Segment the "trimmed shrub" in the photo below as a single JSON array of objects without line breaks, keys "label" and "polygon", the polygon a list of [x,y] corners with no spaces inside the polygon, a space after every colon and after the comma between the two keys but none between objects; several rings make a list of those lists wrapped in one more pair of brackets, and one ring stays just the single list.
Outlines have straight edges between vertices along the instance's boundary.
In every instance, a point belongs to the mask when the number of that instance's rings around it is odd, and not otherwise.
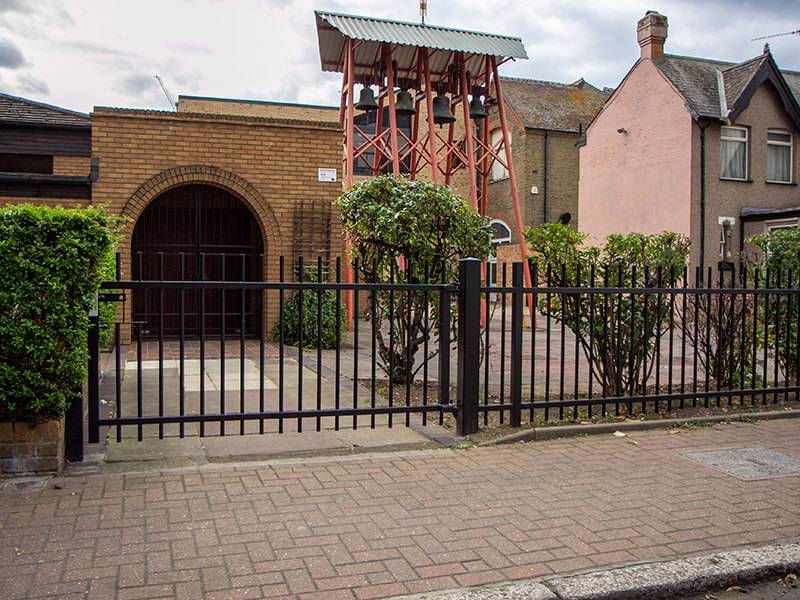
[{"label": "trimmed shrub", "polygon": [[[450,188],[425,181],[411,181],[390,174],[361,181],[339,197],[336,204],[341,214],[344,233],[352,241],[352,257],[356,259],[364,281],[409,284],[457,280],[460,259],[467,257],[486,259],[492,252],[493,231],[487,218],[476,213],[465,199]],[[418,357],[426,342],[437,339],[440,330],[439,293],[394,293],[379,290],[375,295],[375,311],[378,365],[398,385],[412,379],[438,351],[439,344],[433,343],[427,356]],[[451,306],[451,319],[456,319],[455,298],[453,294]],[[384,324],[394,331],[394,336],[385,335]],[[453,320],[450,330],[454,340],[457,330]],[[403,268],[398,268],[399,257],[405,258]]]},{"label": "trimmed shrub", "polygon": [[[759,300],[757,315],[760,325],[760,344],[767,347],[779,365],[788,385],[797,385],[800,380],[800,328],[794,325],[800,322],[800,303],[790,295],[775,294],[766,296]],[[800,229],[779,229],[751,237],[747,241],[759,250],[759,255],[756,265],[759,269],[755,274],[755,283],[761,287],[788,288],[800,287]]]},{"label": "trimmed shrub", "polygon": [[[335,290],[326,290],[319,292],[315,290],[302,290],[302,324],[300,320],[301,293],[297,290],[285,303],[283,312],[284,322],[284,342],[289,345],[298,345],[302,326],[303,348],[316,348],[318,343],[318,326],[317,322],[318,308],[321,307],[321,324],[319,342],[323,349],[336,349],[336,324],[339,319],[340,332],[344,331],[344,324],[343,299],[337,316]],[[307,269],[304,281],[309,282],[317,281],[316,274]],[[280,320],[273,327],[273,339],[280,340]]]},{"label": "trimmed shrub", "polygon": [[[605,395],[630,396],[646,393],[651,374],[654,368],[657,336],[669,327],[669,298],[661,303],[657,294],[629,293],[609,294],[600,302],[588,302],[578,294],[555,294],[551,296],[549,306],[545,301],[539,304],[540,311],[565,324],[577,337],[586,356],[593,378],[600,384]],[[539,284],[560,287],[574,286],[656,288],[668,285],[681,276],[689,255],[689,240],[672,232],[649,235],[635,233],[609,235],[602,246],[585,245],[586,235],[560,223],[548,223],[526,231],[526,240],[538,263]]]},{"label": "trimmed shrub", "polygon": [[95,208],[71,209],[24,205],[0,207],[0,419],[31,420],[59,417],[63,415],[71,398],[86,377],[88,312],[101,279],[101,264],[112,248],[113,240],[109,216]]},{"label": "trimmed shrub", "polygon": [[[115,324],[117,320],[117,311],[119,307],[118,303],[114,302],[99,302],[98,311],[100,323],[100,350],[109,349],[114,340]],[[115,247],[112,245],[101,260],[99,277],[101,281],[116,281],[116,256]],[[116,290],[103,290],[108,293],[112,293]]]}]

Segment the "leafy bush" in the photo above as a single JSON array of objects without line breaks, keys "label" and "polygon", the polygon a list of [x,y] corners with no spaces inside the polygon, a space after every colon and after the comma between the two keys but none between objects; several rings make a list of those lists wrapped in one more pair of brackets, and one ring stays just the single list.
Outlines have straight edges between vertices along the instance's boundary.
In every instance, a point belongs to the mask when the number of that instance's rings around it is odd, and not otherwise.
[{"label": "leafy bush", "polygon": [[[669,327],[670,299],[655,293],[637,293],[595,295],[594,302],[577,294],[553,294],[548,302],[539,303],[541,312],[563,322],[577,336],[591,367],[591,375],[601,384],[604,396],[638,395],[644,392],[654,366],[657,340]],[[526,231],[526,240],[535,257],[540,284],[555,287],[576,287],[583,286],[606,287],[655,288],[667,285],[682,275],[689,254],[689,241],[682,236],[671,232],[649,235],[635,233],[610,235],[603,246],[585,246],[585,235],[559,223],[549,223]]]},{"label": "leafy bush", "polygon": [[[100,324],[100,349],[108,348],[114,339],[116,316],[118,305],[116,302],[100,302],[98,307]],[[116,280],[116,254],[114,246],[111,246],[102,259],[100,266],[100,281],[112,281]],[[105,292],[113,292],[113,290],[105,290]]]},{"label": "leafy bush", "polygon": [[0,419],[30,420],[62,416],[76,388],[82,384],[86,375],[88,313],[101,278],[101,263],[114,244],[107,214],[94,208],[78,209],[52,208],[41,206],[17,205],[0,208]]},{"label": "leafy bush", "polygon": [[[284,327],[284,343],[291,345],[297,345],[300,340],[300,332],[302,331],[303,348],[316,348],[318,343],[318,325],[317,320],[318,308],[321,308],[321,323],[319,341],[323,349],[335,349],[337,344],[336,332],[337,318],[339,323],[340,333],[344,328],[344,313],[341,304],[337,316],[336,303],[336,294],[334,290],[303,290],[302,295],[298,289],[288,300],[285,304],[283,313]],[[304,281],[317,281],[316,274],[310,270],[305,270]],[[273,327],[273,339],[280,340],[280,320]],[[301,295],[302,297],[302,325],[300,321],[300,317]]]},{"label": "leafy bush", "polygon": [[[771,294],[759,298],[757,317],[760,323],[761,343],[767,346],[776,360],[789,385],[797,385],[800,380],[800,329],[795,324],[800,323],[800,301],[795,295]],[[800,286],[800,229],[779,229],[749,238],[749,242],[759,249],[760,255],[757,264],[760,268],[758,285],[762,287],[795,288]]]},{"label": "leafy bush", "polygon": [[[363,181],[340,196],[337,202],[342,218],[344,231],[352,243],[352,252],[366,281],[375,282],[423,283],[427,277],[430,282],[454,281],[457,277],[459,259],[467,257],[486,259],[492,250],[491,242],[493,235],[488,219],[477,214],[465,199],[449,188],[424,181],[410,181],[390,174]],[[379,291],[375,295],[379,365],[397,383],[403,383],[415,373],[436,351],[423,358],[422,364],[415,368],[415,357],[419,349],[439,331],[439,294],[417,294]],[[380,325],[388,322],[395,335],[388,338]],[[398,259],[405,259],[401,269],[398,265]],[[457,311],[451,309],[451,314],[454,319]]]}]

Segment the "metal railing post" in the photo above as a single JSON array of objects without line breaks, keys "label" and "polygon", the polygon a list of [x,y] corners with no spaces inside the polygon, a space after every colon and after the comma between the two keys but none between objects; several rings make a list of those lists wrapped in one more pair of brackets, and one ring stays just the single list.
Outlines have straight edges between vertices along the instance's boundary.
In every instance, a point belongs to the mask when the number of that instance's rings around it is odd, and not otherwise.
[{"label": "metal railing post", "polygon": [[521,427],[522,375],[522,354],[523,332],[522,328],[523,292],[523,263],[515,262],[512,266],[512,283],[511,338],[511,387],[510,394],[512,406],[510,416],[512,427]]},{"label": "metal railing post", "polygon": [[480,367],[480,331],[481,261],[474,258],[467,258],[460,261],[459,270],[457,380],[457,401],[458,405],[457,422],[457,431],[460,436],[478,433],[478,410]]},{"label": "metal railing post", "polygon": [[82,462],[84,457],[83,446],[84,441],[83,432],[83,390],[81,385],[74,392],[72,399],[65,415],[65,459],[70,462]]},{"label": "metal railing post", "polygon": [[99,317],[96,313],[89,318],[90,324],[88,335],[89,357],[87,390],[88,388],[88,433],[89,443],[99,443],[99,412],[100,394],[99,390],[100,326]]}]

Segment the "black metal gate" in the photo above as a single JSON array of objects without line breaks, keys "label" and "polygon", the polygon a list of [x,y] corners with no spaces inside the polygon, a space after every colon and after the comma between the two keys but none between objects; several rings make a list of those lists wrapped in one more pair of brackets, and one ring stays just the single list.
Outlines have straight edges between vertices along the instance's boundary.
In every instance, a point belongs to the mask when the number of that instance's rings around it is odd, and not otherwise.
[{"label": "black metal gate", "polygon": [[[209,185],[190,184],[171,189],[157,198],[144,210],[135,227],[132,240],[132,279],[151,281],[257,281],[263,278],[263,241],[257,222],[248,208],[228,191]],[[134,321],[142,322],[142,333],[146,338],[156,336],[175,337],[180,334],[180,318],[186,335],[199,335],[200,298],[196,292],[182,295],[178,289],[140,288],[132,293]],[[237,333],[242,323],[241,310],[245,312],[244,325],[246,335],[257,334],[256,294],[247,292],[243,310],[235,293],[216,290],[205,297],[205,329],[207,334],[218,335],[225,319],[227,335]]]},{"label": "black metal gate", "polygon": [[[441,422],[446,415],[457,412],[450,398],[451,305],[456,299],[457,286],[447,283],[342,283],[340,258],[336,260],[332,281],[324,281],[322,258],[312,267],[291,268],[280,259],[280,280],[267,282],[231,281],[116,281],[102,283],[103,290],[118,290],[123,294],[178,298],[173,323],[178,335],[172,341],[161,335],[148,340],[144,322],[116,323],[103,385],[89,385],[89,442],[99,441],[101,427],[109,427],[119,441],[126,437],[200,436],[367,427],[410,425],[412,415],[418,415],[423,426],[433,414]],[[409,376],[402,384],[382,376],[380,350],[382,334],[399,345],[410,343],[399,330],[380,331],[374,318],[377,294],[388,294],[393,301],[420,295],[437,300],[437,311],[443,315],[438,329],[416,354],[437,356],[435,373],[427,362],[416,382]],[[332,302],[343,319],[335,321],[335,341],[328,351],[321,346],[324,302]],[[241,308],[234,319],[229,311],[223,310],[217,334],[210,337],[208,324],[217,316],[208,312],[208,299],[216,295],[226,307]],[[297,320],[307,326],[296,329],[299,339],[286,343],[288,303],[295,302]],[[344,328],[343,294],[352,289],[356,318],[350,330]],[[246,337],[246,297],[254,297],[256,339]],[[190,337],[188,299],[194,297],[198,307],[193,322],[199,335]],[[165,303],[157,302],[150,323],[165,318]],[[309,346],[303,337],[315,332],[316,343]],[[101,359],[98,347],[90,352],[95,363]],[[310,325],[304,311],[313,311]],[[410,361],[411,352],[403,352]]]}]

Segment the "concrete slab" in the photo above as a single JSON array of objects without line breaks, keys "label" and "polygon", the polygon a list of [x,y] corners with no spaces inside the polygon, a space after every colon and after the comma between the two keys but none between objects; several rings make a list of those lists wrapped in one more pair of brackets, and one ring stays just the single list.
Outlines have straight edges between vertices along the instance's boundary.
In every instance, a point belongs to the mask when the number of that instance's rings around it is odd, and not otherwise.
[{"label": "concrete slab", "polygon": [[149,438],[141,442],[135,439],[123,439],[120,443],[109,438],[106,449],[106,462],[134,462],[161,461],[184,457],[194,458],[203,456],[201,439],[196,437],[175,438],[171,437],[166,439]]},{"label": "concrete slab", "polygon": [[546,585],[563,600],[620,600],[678,598],[685,594],[716,588],[724,588],[730,585],[762,580],[775,575],[796,572],[800,565],[800,542],[791,542],[710,554],[656,563],[649,563],[545,580]]},{"label": "concrete slab", "polygon": [[533,582],[531,583],[521,583],[473,589],[458,589],[449,591],[425,593],[409,596],[398,597],[390,600],[558,600],[557,596],[545,586],[539,583]]},{"label": "concrete slab", "polygon": [[240,436],[210,437],[200,438],[202,451],[210,462],[224,462],[234,460],[242,460],[301,453],[316,454],[327,451],[340,450],[344,448],[344,444],[329,430],[318,432],[291,433]]},{"label": "concrete slab", "polygon": [[739,448],[688,453],[687,458],[742,480],[748,481],[800,475],[800,458],[787,455],[769,449],[757,447],[759,448]]},{"label": "concrete slab", "polygon": [[413,445],[420,448],[427,447],[439,447],[437,443],[410,428],[401,425],[392,428],[382,427],[371,429],[365,428],[354,430],[345,428],[332,432],[336,438],[342,444],[350,447],[377,448],[388,446],[406,446]]},{"label": "concrete slab", "polygon": [[[243,436],[235,435],[201,438],[201,446],[209,462],[222,462],[244,460],[256,460],[279,456],[335,454],[345,452],[366,452],[379,450],[422,449],[438,447],[438,444],[410,429],[404,427],[349,430],[338,431],[327,429],[318,432],[313,430],[313,426],[309,423],[303,432],[286,432],[279,434],[251,435]],[[239,425],[234,423],[228,426],[232,432]]]}]

